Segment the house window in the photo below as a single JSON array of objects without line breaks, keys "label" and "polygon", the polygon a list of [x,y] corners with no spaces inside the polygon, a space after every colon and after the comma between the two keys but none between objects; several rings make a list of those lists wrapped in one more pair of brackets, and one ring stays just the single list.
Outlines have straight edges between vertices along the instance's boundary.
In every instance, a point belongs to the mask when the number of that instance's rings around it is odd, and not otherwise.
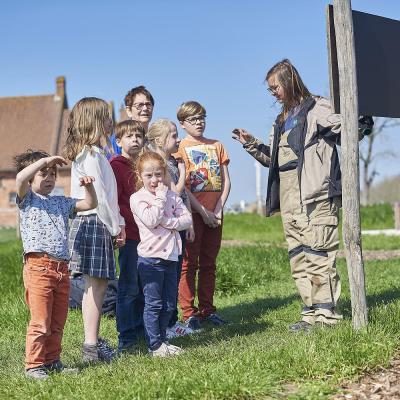
[{"label": "house window", "polygon": [[9,202],[11,205],[15,205],[16,203],[16,192],[10,192],[9,195]]}]

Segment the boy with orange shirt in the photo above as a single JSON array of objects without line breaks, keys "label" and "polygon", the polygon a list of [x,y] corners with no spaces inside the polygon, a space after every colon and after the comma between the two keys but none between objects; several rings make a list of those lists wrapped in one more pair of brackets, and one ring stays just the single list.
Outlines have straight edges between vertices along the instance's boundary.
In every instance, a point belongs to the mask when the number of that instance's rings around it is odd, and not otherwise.
[{"label": "boy with orange shirt", "polygon": [[[204,137],[206,110],[202,105],[194,101],[182,103],[177,114],[180,125],[186,132],[186,137],[181,141],[178,152],[174,155],[183,159],[186,167],[186,186],[190,201],[193,214],[193,224],[195,235],[194,243],[187,243],[179,287],[179,302],[186,325],[195,330],[200,329],[200,322],[205,320],[217,325],[227,323],[215,313],[216,309],[213,302],[215,287],[216,259],[220,248],[222,235],[223,208],[229,194],[231,184],[228,169],[229,159],[223,145],[218,141]],[[198,275],[197,294],[198,298],[198,307],[195,306],[196,286],[196,273],[198,269]]]}]

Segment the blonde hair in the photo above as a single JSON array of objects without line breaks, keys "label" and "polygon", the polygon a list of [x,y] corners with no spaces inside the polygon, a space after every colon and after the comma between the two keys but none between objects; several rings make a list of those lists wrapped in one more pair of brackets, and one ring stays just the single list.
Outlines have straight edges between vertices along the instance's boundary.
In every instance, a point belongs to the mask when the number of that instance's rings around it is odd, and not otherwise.
[{"label": "blonde hair", "polygon": [[141,178],[141,174],[143,173],[144,165],[147,163],[155,163],[159,165],[163,169],[164,177],[166,176],[167,168],[166,162],[164,158],[158,153],[153,151],[145,150],[139,156],[137,160],[135,165],[136,169],[136,189],[138,190],[143,187],[143,182]]},{"label": "blonde hair", "polygon": [[150,151],[158,152],[160,154],[165,158],[166,156],[164,149],[166,143],[171,133],[171,129],[176,127],[175,123],[174,123],[168,119],[159,119],[150,125],[149,129],[146,135],[147,146]]},{"label": "blonde hair", "polygon": [[85,146],[91,146],[99,144],[110,146],[109,136],[112,132],[106,132],[104,127],[106,119],[111,119],[111,112],[109,106],[104,100],[93,97],[86,97],[78,101],[74,106],[69,115],[65,146],[64,147],[64,155],[72,162]]},{"label": "blonde hair", "polygon": [[288,59],[284,59],[277,63],[267,72],[265,80],[266,81],[275,75],[284,92],[284,98],[280,116],[279,119],[282,123],[284,117],[290,110],[298,105],[307,98],[311,96],[311,94],[303,82],[297,70]]},{"label": "blonde hair", "polygon": [[183,121],[189,117],[196,115],[206,115],[206,111],[204,107],[199,103],[195,101],[189,101],[182,103],[177,112],[177,117],[178,121],[182,123]]}]

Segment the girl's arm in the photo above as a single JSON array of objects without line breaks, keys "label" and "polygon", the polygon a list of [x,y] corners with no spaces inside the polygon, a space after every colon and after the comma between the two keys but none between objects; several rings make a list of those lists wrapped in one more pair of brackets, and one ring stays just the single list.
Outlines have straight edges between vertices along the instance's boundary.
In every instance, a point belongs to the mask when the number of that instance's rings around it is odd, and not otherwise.
[{"label": "girl's arm", "polygon": [[29,183],[37,172],[45,168],[51,168],[57,165],[63,166],[67,164],[66,160],[62,157],[58,156],[52,156],[48,157],[42,158],[35,162],[31,164],[19,172],[16,177],[16,183],[17,195],[21,201],[25,196],[28,191],[30,185]]},{"label": "girl's arm", "polygon": [[82,185],[85,189],[85,199],[79,200],[76,203],[75,207],[75,211],[79,212],[80,211],[87,211],[93,209],[97,207],[97,197],[96,192],[93,185],[95,178],[90,176],[86,176],[79,179],[81,187]]},{"label": "girl's arm", "polygon": [[[97,212],[101,220],[106,226],[112,236],[116,236],[121,232],[121,228],[124,224],[124,220],[120,215],[116,190],[116,183],[111,166],[105,158],[103,163],[100,155],[93,151],[93,153],[88,152],[84,162],[84,170],[89,175],[95,177],[94,185],[98,201]],[[112,190],[111,185],[115,187],[115,198],[109,195]],[[109,171],[105,169],[109,167]],[[109,179],[106,181],[106,176]]]},{"label": "girl's arm", "polygon": [[231,183],[227,164],[223,164],[221,170],[222,186],[223,184],[221,195],[214,210],[214,213],[219,220],[219,226],[221,223],[223,208],[230,193]]},{"label": "girl's arm", "polygon": [[134,215],[147,227],[151,229],[157,227],[161,223],[164,213],[166,201],[166,196],[167,186],[161,183],[163,185],[163,189],[159,186],[155,196],[149,200],[148,198],[142,199],[136,195],[132,195],[130,201],[131,209]]},{"label": "girl's arm", "polygon": [[178,196],[175,209],[176,216],[170,217],[163,216],[160,224],[165,228],[178,231],[185,230],[191,227],[192,223],[192,219],[191,214],[181,200]]}]

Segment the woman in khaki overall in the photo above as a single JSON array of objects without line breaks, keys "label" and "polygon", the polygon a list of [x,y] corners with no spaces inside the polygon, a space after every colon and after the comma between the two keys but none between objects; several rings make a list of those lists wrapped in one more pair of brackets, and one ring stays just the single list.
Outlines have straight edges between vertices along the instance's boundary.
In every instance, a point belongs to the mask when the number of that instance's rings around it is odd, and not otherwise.
[{"label": "woman in khaki overall", "polygon": [[314,324],[327,325],[334,325],[342,319],[336,308],[341,288],[335,261],[339,245],[338,226],[341,191],[340,168],[336,145],[340,140],[340,115],[332,113],[330,103],[325,99],[311,94],[303,83],[299,74],[289,60],[283,60],[272,67],[266,76],[269,91],[282,106],[281,112],[278,116],[271,130],[269,145],[265,145],[244,129],[235,129],[233,138],[240,142],[248,153],[269,169],[266,205],[267,217],[280,210],[288,248],[292,275],[304,304],[299,321],[289,327],[293,331],[309,330]]}]

